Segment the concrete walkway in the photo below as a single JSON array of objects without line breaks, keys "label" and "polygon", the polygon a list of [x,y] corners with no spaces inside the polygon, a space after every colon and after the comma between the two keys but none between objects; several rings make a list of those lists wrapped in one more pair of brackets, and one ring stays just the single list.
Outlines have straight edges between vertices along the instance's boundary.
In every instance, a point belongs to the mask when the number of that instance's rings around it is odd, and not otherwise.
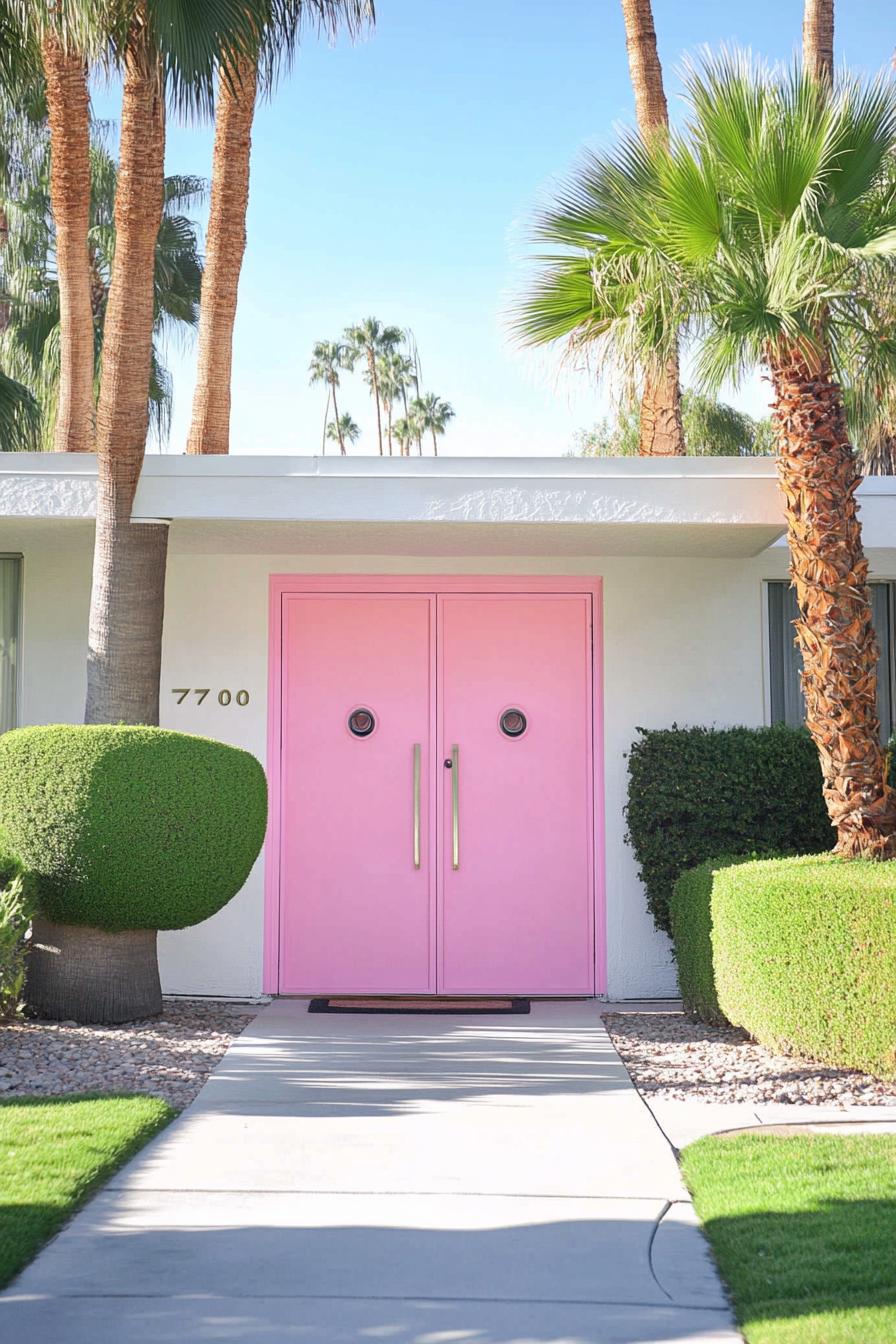
[{"label": "concrete walkway", "polygon": [[533,1004],[531,1017],[309,1016],[302,1001],[281,1000],[266,1008],[231,1049],[192,1107],[105,1188],[0,1298],[0,1340],[60,1340],[67,1344],[236,1344],[731,1344],[739,1340],[669,1146],[614,1052],[593,1002]]}]

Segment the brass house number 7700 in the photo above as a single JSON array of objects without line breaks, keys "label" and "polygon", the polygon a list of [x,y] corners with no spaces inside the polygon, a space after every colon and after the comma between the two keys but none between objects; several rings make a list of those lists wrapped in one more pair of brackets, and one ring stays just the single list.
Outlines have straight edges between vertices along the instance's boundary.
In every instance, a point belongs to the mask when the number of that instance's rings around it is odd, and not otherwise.
[{"label": "brass house number 7700", "polygon": [[[217,692],[217,703],[222,706],[227,706],[234,702],[241,707],[248,704],[250,699],[249,692],[244,689],[238,690],[234,696],[229,689],[224,688]],[[202,704],[211,692],[211,688],[173,688],[171,693],[178,697],[177,704],[182,705],[190,694],[196,695],[198,704]]]}]

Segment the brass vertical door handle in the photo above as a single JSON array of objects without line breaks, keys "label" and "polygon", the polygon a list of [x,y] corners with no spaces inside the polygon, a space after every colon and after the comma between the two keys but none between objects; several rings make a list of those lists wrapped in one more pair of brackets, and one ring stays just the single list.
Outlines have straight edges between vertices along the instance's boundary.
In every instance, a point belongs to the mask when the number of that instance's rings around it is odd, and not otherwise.
[{"label": "brass vertical door handle", "polygon": [[415,869],[419,869],[421,865],[421,743],[415,743],[413,750],[413,864]]},{"label": "brass vertical door handle", "polygon": [[452,868],[456,871],[459,867],[459,748],[458,744],[453,744],[451,757],[452,793]]}]

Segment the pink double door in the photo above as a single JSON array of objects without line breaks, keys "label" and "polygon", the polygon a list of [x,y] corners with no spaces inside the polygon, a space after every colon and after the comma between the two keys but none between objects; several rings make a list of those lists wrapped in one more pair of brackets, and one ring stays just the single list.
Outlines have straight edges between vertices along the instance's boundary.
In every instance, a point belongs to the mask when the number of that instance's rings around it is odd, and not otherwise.
[{"label": "pink double door", "polygon": [[403,994],[408,993],[571,995],[594,993],[594,874],[591,595],[583,593],[391,593],[318,592],[286,594],[282,607],[279,988],[281,993]]}]

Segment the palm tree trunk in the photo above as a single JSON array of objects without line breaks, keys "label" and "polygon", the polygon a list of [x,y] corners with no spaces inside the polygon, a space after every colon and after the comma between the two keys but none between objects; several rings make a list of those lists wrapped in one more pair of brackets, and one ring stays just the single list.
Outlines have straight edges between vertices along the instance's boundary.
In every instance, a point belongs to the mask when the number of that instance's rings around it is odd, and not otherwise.
[{"label": "palm tree trunk", "polygon": [[389,457],[393,455],[392,417],[393,404],[391,399],[387,405],[387,431],[388,453]]},{"label": "palm tree trunk", "polygon": [[878,648],[874,632],[855,492],[861,478],[847,431],[841,390],[822,361],[812,366],[798,350],[778,350],[770,361],[775,393],[773,416],[778,446],[778,474],[785,501],[792,575],[800,614],[795,626],[804,666],[802,681],[807,710],[807,725],[819,750],[827,808],[837,835],[836,852],[845,857],[890,855],[896,833],[896,794],[886,783],[886,760],[880,742],[876,698]]},{"label": "palm tree trunk", "polygon": [[626,33],[626,43],[631,80],[633,88],[638,127],[645,138],[658,131],[665,133],[668,129],[668,110],[663,83],[662,70],[658,55],[657,41],[650,0],[621,0]]},{"label": "palm tree trunk", "polygon": [[338,409],[335,384],[331,384],[331,391],[333,404],[334,418],[341,455],[346,456],[346,450],[344,440]]},{"label": "palm tree trunk", "polygon": [[162,213],[165,139],[163,78],[156,59],[134,46],[126,52],[121,124],[119,181],[115,204],[116,243],[104,328],[103,366],[97,417],[98,494],[94,563],[89,628],[86,722],[157,723],[167,526],[131,524],[131,510],[143,460],[148,426],[148,392],[152,354],[155,245]]},{"label": "palm tree trunk", "polygon": [[434,456],[438,457],[437,441],[436,432],[434,427],[431,432],[432,432],[432,436],[434,451]]},{"label": "palm tree trunk", "polygon": [[232,352],[239,280],[246,242],[246,218],[249,190],[251,135],[256,96],[257,64],[243,59],[230,79],[220,76],[216,114],[211,195],[199,321],[197,374],[187,452],[193,454],[225,454],[229,452]]},{"label": "palm tree trunk", "polygon": [[53,445],[55,451],[86,452],[94,450],[94,390],[95,356],[88,238],[91,192],[89,102],[85,61],[77,52],[65,51],[56,33],[49,28],[41,41],[51,142],[50,195],[55,225],[60,321],[60,377]]},{"label": "palm tree trunk", "polygon": [[367,358],[375,401],[379,455],[383,456],[383,445],[380,401],[375,355],[371,350],[368,350]]},{"label": "palm tree trunk", "polygon": [[[408,408],[407,389],[402,382],[401,391],[405,424],[409,424]],[[410,438],[404,438],[401,442],[401,456],[410,457]]]},{"label": "palm tree trunk", "polygon": [[[644,140],[668,134],[668,110],[650,0],[621,0],[626,32],[626,44],[638,126]],[[639,454],[647,456],[684,456],[685,446],[681,416],[678,351],[657,371],[646,370],[642,395]]]},{"label": "palm tree trunk", "polygon": [[803,40],[803,60],[805,68],[817,78],[829,84],[833,83],[834,55],[834,0],[805,0],[802,36]]},{"label": "palm tree trunk", "polygon": [[326,433],[328,425],[330,402],[332,393],[328,384],[327,387],[327,396],[325,410],[325,415],[323,424],[322,441],[322,455],[326,455]]},{"label": "palm tree trunk", "polygon": [[641,405],[639,439],[639,455],[663,457],[684,455],[685,449],[681,409],[678,354],[677,349],[661,371],[655,372],[645,370]]}]

